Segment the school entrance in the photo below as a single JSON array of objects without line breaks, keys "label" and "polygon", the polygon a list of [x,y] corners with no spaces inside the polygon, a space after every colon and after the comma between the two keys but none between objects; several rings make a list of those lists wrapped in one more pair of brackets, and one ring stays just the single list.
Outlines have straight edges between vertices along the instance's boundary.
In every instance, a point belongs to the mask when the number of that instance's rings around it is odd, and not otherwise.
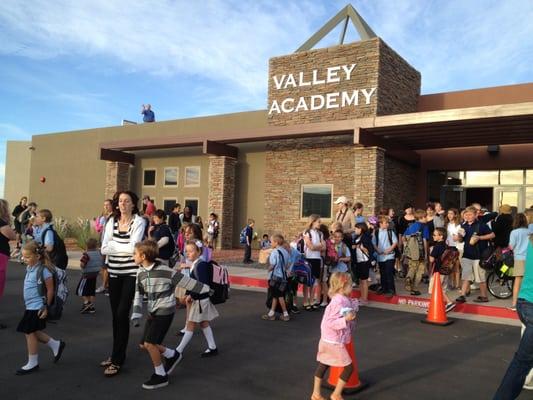
[{"label": "school entrance", "polygon": [[490,210],[497,210],[500,205],[507,204],[512,207],[513,213],[533,205],[533,170],[529,169],[522,170],[463,171],[432,171],[428,173],[428,198],[433,201],[440,201],[445,208],[463,208],[475,202]]}]

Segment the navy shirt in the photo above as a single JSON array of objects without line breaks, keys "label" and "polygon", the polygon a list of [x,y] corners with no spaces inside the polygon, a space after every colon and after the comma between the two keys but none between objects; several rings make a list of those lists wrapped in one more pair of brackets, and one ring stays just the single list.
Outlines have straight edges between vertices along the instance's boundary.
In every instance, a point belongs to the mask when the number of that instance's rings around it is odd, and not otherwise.
[{"label": "navy shirt", "polygon": [[155,115],[153,111],[151,110],[146,110],[146,109],[142,111],[143,117],[143,122],[154,122],[155,120]]},{"label": "navy shirt", "polygon": [[168,243],[163,246],[164,247],[159,248],[159,258],[166,260],[170,259],[174,251],[175,247],[172,235],[169,227],[165,224],[161,224],[157,225],[154,225],[154,230],[152,233],[152,237],[157,241],[165,237],[168,237]]},{"label": "navy shirt", "polygon": [[491,229],[484,223],[476,221],[471,224],[465,222],[460,226],[465,230],[464,243],[464,247],[463,258],[475,260],[479,260],[481,257],[481,253],[483,249],[487,246],[487,241],[482,240],[478,241],[475,246],[470,245],[470,239],[475,231],[479,236],[483,236],[492,233]]},{"label": "navy shirt", "polygon": [[437,271],[440,271],[441,262],[441,258],[443,254],[446,249],[446,245],[444,241],[440,241],[442,242],[436,242],[431,251],[430,256],[434,258],[435,259],[434,263],[434,267],[432,271],[431,272],[432,274]]}]

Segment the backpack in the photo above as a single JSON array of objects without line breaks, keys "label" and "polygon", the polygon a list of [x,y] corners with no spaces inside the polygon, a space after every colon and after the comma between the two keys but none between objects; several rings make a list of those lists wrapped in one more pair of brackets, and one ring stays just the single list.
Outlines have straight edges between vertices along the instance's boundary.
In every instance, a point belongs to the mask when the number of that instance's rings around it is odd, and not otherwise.
[{"label": "backpack", "polygon": [[460,254],[457,248],[448,246],[446,248],[440,258],[440,263],[438,271],[441,275],[450,275],[456,266],[459,259]]},{"label": "backpack", "polygon": [[246,226],[241,230],[239,238],[239,243],[242,244],[247,244],[247,226]]},{"label": "backpack", "polygon": [[424,227],[422,224],[420,230],[413,234],[408,236],[406,244],[404,248],[404,254],[408,259],[417,261],[424,259],[424,244],[422,234]]},{"label": "backpack", "polygon": [[49,253],[50,258],[54,266],[60,269],[65,270],[68,265],[68,257],[65,245],[63,240],[51,226],[49,226],[42,232],[41,237],[41,242],[44,246],[45,234],[49,231],[53,232],[53,237],[54,243],[52,252]]},{"label": "backpack", "polygon": [[208,264],[210,265],[210,279],[209,286],[213,292],[210,296],[210,300],[212,304],[218,304],[225,303],[229,297],[230,285],[228,267],[220,265],[216,261],[211,260]]},{"label": "backpack", "polygon": [[326,239],[326,246],[325,265],[332,266],[334,266],[338,263],[339,257],[338,253],[335,246],[332,241],[328,239],[327,241]]},{"label": "backpack", "polygon": [[310,266],[308,262],[301,256],[293,265],[291,269],[292,274],[295,278],[297,282],[305,285],[311,287],[314,285],[315,279],[313,275],[312,276],[312,271]]},{"label": "backpack", "polygon": [[498,249],[495,249],[490,246],[487,247],[481,252],[479,266],[485,270],[490,271],[494,270],[501,265],[500,255]]},{"label": "backpack", "polygon": [[[69,293],[67,285],[67,275],[65,270],[55,268],[52,274],[53,278],[54,292],[52,304],[48,306],[48,311],[47,320],[58,320],[62,317],[63,308],[66,302]],[[41,265],[37,271],[38,281],[39,282],[38,289],[39,296],[46,298],[46,287],[44,277],[44,266]]]}]

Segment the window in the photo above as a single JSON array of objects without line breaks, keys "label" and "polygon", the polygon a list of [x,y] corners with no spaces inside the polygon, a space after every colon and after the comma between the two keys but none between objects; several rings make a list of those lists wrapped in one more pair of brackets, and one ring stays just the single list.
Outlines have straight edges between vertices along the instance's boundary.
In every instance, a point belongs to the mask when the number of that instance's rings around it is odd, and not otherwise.
[{"label": "window", "polygon": [[526,184],[533,184],[533,170],[526,170]]},{"label": "window", "polygon": [[332,214],[332,191],[333,185],[302,185],[301,204],[301,217],[305,218],[313,214],[317,214],[326,219],[330,219]]},{"label": "window", "polygon": [[190,167],[185,167],[185,182],[184,186],[187,187],[199,187],[200,185],[200,167],[198,166],[192,166]]},{"label": "window", "polygon": [[466,171],[466,184],[469,186],[476,186],[495,185],[499,184],[498,174],[499,175],[498,171]]},{"label": "window", "polygon": [[533,208],[533,187],[526,187],[525,202],[525,208]]},{"label": "window", "polygon": [[524,178],[524,174],[523,170],[503,170],[501,171],[500,172],[500,184],[503,185],[522,185],[523,183]]},{"label": "window", "polygon": [[163,183],[164,187],[173,187],[178,186],[178,167],[166,167],[164,170],[164,181]]},{"label": "window", "polygon": [[198,215],[199,201],[197,198],[185,198],[184,201],[184,207],[189,207],[191,210],[193,215]]},{"label": "window", "polygon": [[156,170],[154,169],[144,169],[143,172],[143,186],[146,187],[154,187],[156,184]]},{"label": "window", "polygon": [[174,207],[174,206],[177,202],[177,198],[164,198],[163,201],[163,209],[165,212],[165,214],[170,215]]}]

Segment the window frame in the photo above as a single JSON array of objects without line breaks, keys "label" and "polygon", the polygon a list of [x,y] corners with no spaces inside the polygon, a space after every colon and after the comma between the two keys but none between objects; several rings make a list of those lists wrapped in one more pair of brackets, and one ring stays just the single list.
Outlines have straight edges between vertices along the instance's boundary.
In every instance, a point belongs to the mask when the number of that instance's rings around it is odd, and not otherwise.
[{"label": "window frame", "polygon": [[[161,209],[163,209],[166,213],[165,206],[165,201],[169,200],[173,200],[174,201],[174,205],[179,202],[177,197],[163,197],[162,200],[163,201]],[[172,210],[169,210],[171,211],[167,214],[165,215],[170,215],[171,212],[172,214]]]},{"label": "window frame", "polygon": [[320,215],[321,220],[329,221],[333,221],[333,204],[334,184],[300,184],[300,205],[299,216],[301,221],[307,221],[310,216],[303,216],[303,201],[304,187],[326,187],[330,188],[330,194],[331,198],[330,207],[330,216],[328,217]]},{"label": "window frame", "polygon": [[[179,185],[179,167],[177,166],[169,166],[163,168],[163,175],[162,177],[163,187],[168,188],[177,188]],[[166,171],[171,169],[175,169],[176,171],[176,184],[171,185],[167,184],[166,183]]]},{"label": "window frame", "polygon": [[[155,188],[157,185],[157,168],[143,168],[142,187],[145,188],[145,187],[148,188],[148,187]],[[152,185],[146,185],[145,182],[145,172],[148,171],[154,171],[154,184]]]},{"label": "window frame", "polygon": [[[200,187],[201,185],[201,166],[197,165],[192,165],[194,166],[185,166],[184,169],[184,187],[188,188],[195,187]],[[187,183],[187,170],[190,169],[194,169],[192,168],[198,169],[198,184],[192,184],[194,185],[188,184]]]},{"label": "window frame", "polygon": [[198,197],[184,197],[182,208],[182,212],[186,205],[187,200],[193,200],[197,202],[197,214],[192,214],[197,216],[199,215],[200,205],[200,198]]}]

